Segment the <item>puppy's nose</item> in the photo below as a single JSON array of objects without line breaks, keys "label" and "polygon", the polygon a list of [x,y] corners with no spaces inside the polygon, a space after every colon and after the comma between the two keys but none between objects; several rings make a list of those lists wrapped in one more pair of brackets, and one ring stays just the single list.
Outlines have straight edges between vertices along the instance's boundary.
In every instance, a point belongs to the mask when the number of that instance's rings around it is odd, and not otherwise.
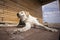
[{"label": "puppy's nose", "polygon": [[20,17],[18,12],[17,15],[18,19]]}]

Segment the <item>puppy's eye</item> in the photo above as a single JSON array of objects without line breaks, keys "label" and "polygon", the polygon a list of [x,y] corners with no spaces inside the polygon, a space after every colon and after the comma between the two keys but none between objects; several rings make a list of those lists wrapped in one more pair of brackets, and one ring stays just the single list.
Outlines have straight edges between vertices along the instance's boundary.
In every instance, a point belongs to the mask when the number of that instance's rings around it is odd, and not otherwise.
[{"label": "puppy's eye", "polygon": [[23,12],[20,13],[23,14]]}]

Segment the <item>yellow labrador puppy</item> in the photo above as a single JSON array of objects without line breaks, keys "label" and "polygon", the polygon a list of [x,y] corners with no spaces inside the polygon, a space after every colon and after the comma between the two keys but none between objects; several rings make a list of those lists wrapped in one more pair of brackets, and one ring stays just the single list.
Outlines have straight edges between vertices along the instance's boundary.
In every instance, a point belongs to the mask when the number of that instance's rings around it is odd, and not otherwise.
[{"label": "yellow labrador puppy", "polygon": [[29,14],[29,12],[25,11],[20,11],[18,14],[20,19],[25,22],[26,25],[22,28],[20,28],[13,31],[18,31],[23,32],[28,30],[32,28],[30,27],[34,27],[32,26],[36,25],[40,27],[41,26],[48,30],[52,31],[53,32],[57,32],[59,30],[47,27],[40,23],[39,22],[37,19],[37,18],[34,17]]}]

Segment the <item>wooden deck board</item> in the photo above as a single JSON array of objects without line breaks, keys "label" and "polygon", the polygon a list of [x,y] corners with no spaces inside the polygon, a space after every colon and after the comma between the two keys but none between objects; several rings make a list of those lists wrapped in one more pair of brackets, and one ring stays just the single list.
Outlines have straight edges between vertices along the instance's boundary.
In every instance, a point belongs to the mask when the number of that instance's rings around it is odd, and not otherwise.
[{"label": "wooden deck board", "polygon": [[0,40],[58,40],[59,36],[59,33],[57,32],[50,32],[45,30],[32,28],[29,30],[25,32],[21,33],[13,34],[9,34],[12,32],[14,32],[12,31],[18,28],[0,28]]}]

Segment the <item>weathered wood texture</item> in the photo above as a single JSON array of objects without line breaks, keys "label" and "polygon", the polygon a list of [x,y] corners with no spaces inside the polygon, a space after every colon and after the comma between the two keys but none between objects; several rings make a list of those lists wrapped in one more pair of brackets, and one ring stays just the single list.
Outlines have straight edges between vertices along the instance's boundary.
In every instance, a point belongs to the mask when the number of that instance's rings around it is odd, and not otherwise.
[{"label": "weathered wood texture", "polygon": [[3,40],[59,40],[59,32],[52,32],[40,29],[37,29],[33,28],[25,32],[19,33],[19,32],[15,34],[11,34],[13,31],[14,30],[18,28],[0,28],[0,39]]},{"label": "weathered wood texture", "polygon": [[[42,21],[42,8],[40,4],[38,3],[35,2],[37,1],[31,1],[19,0],[0,0],[0,21],[11,21],[17,23],[18,21],[18,19],[16,15],[19,11],[24,10],[26,10],[30,12],[30,14],[34,16],[39,18],[41,23]],[[3,17],[3,18],[2,19],[2,17]]]}]

